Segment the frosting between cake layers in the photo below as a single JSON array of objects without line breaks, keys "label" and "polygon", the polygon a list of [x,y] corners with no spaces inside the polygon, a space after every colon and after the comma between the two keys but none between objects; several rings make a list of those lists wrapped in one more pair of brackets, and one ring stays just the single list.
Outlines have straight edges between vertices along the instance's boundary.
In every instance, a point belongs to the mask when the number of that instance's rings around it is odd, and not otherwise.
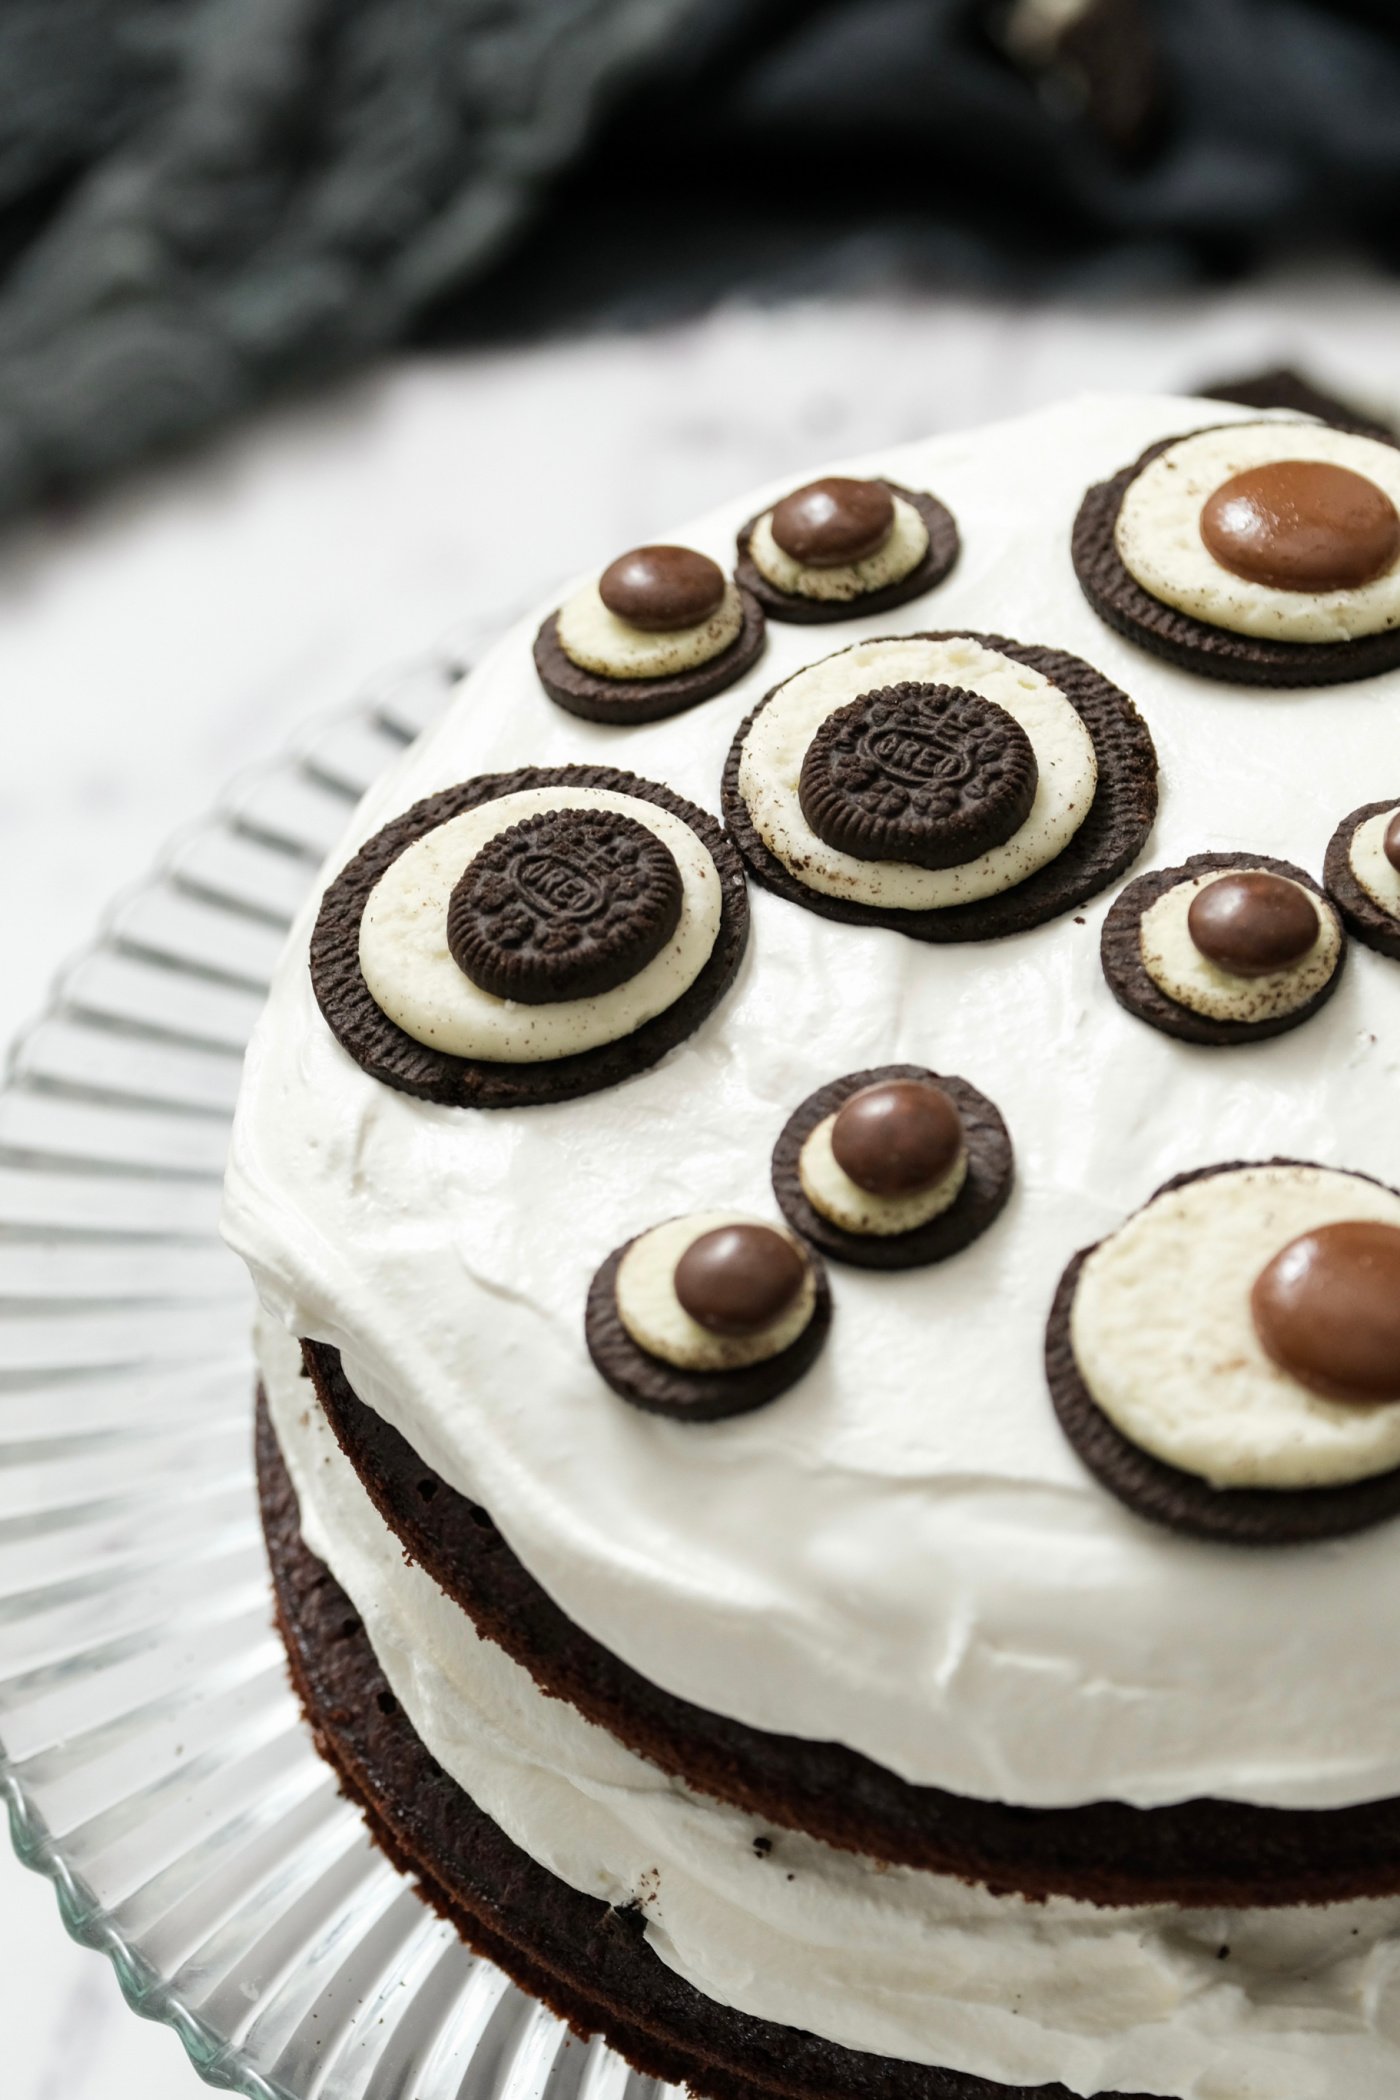
[{"label": "frosting between cake layers", "polygon": [[[1400,971],[1361,952],[1327,1010],[1289,1037],[1217,1055],[1140,1028],[1118,1010],[1100,975],[1097,937],[1107,901],[997,944],[930,950],[891,930],[839,925],[752,887],[754,941],[733,992],[700,1030],[650,1073],[574,1104],[493,1115],[424,1104],[368,1079],[324,1027],[307,978],[310,907],[296,927],[250,1052],[227,1186],[226,1229],[283,1324],[339,1348],[352,1383],[450,1483],[488,1507],[517,1556],[578,1624],[666,1690],[763,1729],[849,1743],[912,1781],[1040,1807],[1111,1797],[1147,1806],[1204,1794],[1318,1808],[1400,1793],[1400,1691],[1392,1627],[1400,1526],[1313,1548],[1251,1553],[1205,1546],[1141,1524],[1091,1480],[1061,1436],[1044,1389],[1043,1322],[1062,1268],[1176,1173],[1213,1162],[1287,1154],[1400,1179]],[[448,716],[366,798],[334,863],[419,797],[477,773],[569,761],[624,765],[713,809],[733,731],[767,688],[827,651],[874,635],[964,628],[1077,651],[1139,701],[1163,759],[1163,810],[1143,868],[1222,848],[1290,859],[1316,872],[1337,820],[1395,779],[1387,679],[1287,695],[1223,686],[1167,666],[1110,632],[1083,602],[1069,560],[1069,530],[1083,491],[1159,439],[1230,411],[1167,398],[1081,402],[853,464],[938,493],[959,517],[965,553],[949,582],[913,604],[830,631],[772,627],[766,654],[734,690],[678,717],[621,732],[562,715],[538,688],[528,620],[491,651]],[[660,1421],[625,1406],[591,1369],[582,1340],[587,1282],[608,1251],[667,1216],[716,1208],[773,1216],[768,1156],[791,1108],[839,1074],[899,1060],[962,1074],[999,1103],[1017,1145],[1018,1189],[996,1227],[953,1261],[902,1275],[840,1271],[829,1345],[800,1385],[760,1413],[704,1427]],[[782,488],[735,501],[676,536],[726,562],[736,527]]]},{"label": "frosting between cake layers", "polygon": [[1022,2086],[1059,2078],[1074,2092],[1162,2093],[1188,2100],[1390,2100],[1400,2076],[1400,1898],[1302,1910],[1182,1911],[1168,1905],[1104,1909],[1059,1898],[1037,1904],[922,1871],[881,1866],[789,1832],[771,1833],[753,1818],[671,1781],[560,1700],[550,1698],[403,1554],[336,1444],[287,1335],[267,1326],[259,1350],[274,1424],[299,1497],[303,1536],[349,1594],[405,1715],[433,1756],[526,1853],[573,1887],[617,1905],[641,1901],[649,1945],[665,1964],[717,2002],[862,2050],[967,2071]]}]

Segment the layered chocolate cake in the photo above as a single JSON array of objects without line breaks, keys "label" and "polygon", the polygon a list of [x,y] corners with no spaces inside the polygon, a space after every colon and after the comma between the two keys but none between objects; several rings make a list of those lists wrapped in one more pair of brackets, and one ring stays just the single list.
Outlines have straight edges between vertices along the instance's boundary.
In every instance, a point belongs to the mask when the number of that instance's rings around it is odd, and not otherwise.
[{"label": "layered chocolate cake", "polygon": [[1400,671],[1400,455],[1369,437],[1200,401],[1104,397],[757,492],[601,569],[502,640],[359,812],[291,940],[250,1052],[229,1169],[225,1227],[260,1291],[258,1470],[279,1622],[308,1724],[380,1843],[475,1947],[642,2070],[723,2100],[1390,2100],[1400,2085],[1400,1682],[1392,1621],[1400,1554]]}]

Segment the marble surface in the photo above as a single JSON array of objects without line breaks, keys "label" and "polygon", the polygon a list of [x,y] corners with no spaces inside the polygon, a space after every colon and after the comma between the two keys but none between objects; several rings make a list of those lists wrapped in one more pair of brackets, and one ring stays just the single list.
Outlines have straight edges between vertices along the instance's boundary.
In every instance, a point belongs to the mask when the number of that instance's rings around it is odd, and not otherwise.
[{"label": "marble surface", "polygon": [[[231,773],[270,754],[309,718],[343,703],[361,680],[445,630],[501,622],[554,580],[754,481],[840,454],[986,418],[1092,386],[1161,388],[1289,357],[1395,411],[1395,291],[1355,270],[1296,275],[1207,301],[1186,298],[1100,310],[876,296],[840,305],[726,310],[666,333],[402,362],[335,394],[280,413],[92,505],[0,540],[0,688],[6,728],[0,809],[0,1041],[40,1007],[54,966],[86,938],[115,892],[139,878],[164,836],[209,804]],[[4,2100],[187,2100],[202,2088],[174,2038],[131,2017],[104,1962],[64,1939],[49,1889],[0,1853],[0,2028],[6,2037]]]}]

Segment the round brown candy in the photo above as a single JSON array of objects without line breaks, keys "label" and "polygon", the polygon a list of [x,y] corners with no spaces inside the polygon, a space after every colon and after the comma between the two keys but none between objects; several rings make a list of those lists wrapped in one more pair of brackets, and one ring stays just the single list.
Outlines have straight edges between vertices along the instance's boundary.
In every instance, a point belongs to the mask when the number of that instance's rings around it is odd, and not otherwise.
[{"label": "round brown candy", "polygon": [[831,1132],[832,1151],[840,1168],[861,1189],[880,1198],[909,1197],[933,1188],[951,1173],[965,1145],[961,1115],[946,1091],[930,1082],[904,1080],[879,1083],[850,1096],[837,1114]]},{"label": "round brown candy", "polygon": [[630,551],[615,559],[601,575],[598,587],[603,604],[617,617],[644,632],[668,632],[698,626],[719,608],[725,593],[725,574],[712,559],[692,549],[671,545],[648,545]]},{"label": "round brown candy", "polygon": [[773,510],[771,524],[772,535],[780,549],[805,567],[824,568],[845,566],[869,557],[885,545],[893,529],[895,513],[892,493],[882,482],[830,475],[788,494]]},{"label": "round brown candy", "polygon": [[1282,590],[1323,592],[1361,587],[1389,569],[1400,554],[1400,515],[1385,492],[1369,479],[1344,467],[1315,461],[1281,460],[1252,467],[1230,478],[1209,496],[1201,512],[1200,531],[1207,550],[1225,569],[1247,580]]},{"label": "round brown candy", "polygon": [[1315,1229],[1291,1241],[1263,1270],[1252,1288],[1251,1307],[1256,1330],[1266,1352],[1283,1369],[1318,1394],[1339,1401],[1368,1404],[1400,1401],[1400,1228],[1378,1222],[1344,1221]]},{"label": "round brown candy", "polygon": [[1263,872],[1242,872],[1221,877],[1202,888],[1193,899],[1188,912],[1188,930],[1195,947],[1208,960],[1231,975],[1247,978],[1261,977],[1293,966],[1311,951],[1319,935],[1317,906],[1300,886],[1283,877]]},{"label": "round brown candy", "polygon": [[801,1290],[807,1271],[804,1258],[788,1235],[758,1224],[732,1224],[704,1233],[691,1244],[677,1264],[674,1281],[677,1298],[690,1317],[709,1332],[724,1336],[749,1337],[770,1327],[790,1309]]},{"label": "round brown candy", "polygon": [[1400,873],[1400,810],[1390,820],[1384,835],[1383,848],[1386,859],[1395,870]]}]

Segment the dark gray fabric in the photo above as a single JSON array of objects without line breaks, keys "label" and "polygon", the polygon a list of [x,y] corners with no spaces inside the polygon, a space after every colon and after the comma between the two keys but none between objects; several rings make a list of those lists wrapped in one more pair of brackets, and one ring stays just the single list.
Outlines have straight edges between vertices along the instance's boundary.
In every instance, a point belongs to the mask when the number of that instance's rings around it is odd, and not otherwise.
[{"label": "dark gray fabric", "polygon": [[1004,45],[1009,0],[0,0],[0,512],[81,484],[194,435],[278,391],[308,386],[397,342],[449,340],[670,314],[738,286],[774,297],[819,286],[908,281],[1109,287],[1211,276],[1299,246],[1362,245],[1391,259],[1400,215],[1400,11],[1377,0],[1095,0],[1153,65],[1152,126],[1099,122],[1075,67],[1013,62]]}]

